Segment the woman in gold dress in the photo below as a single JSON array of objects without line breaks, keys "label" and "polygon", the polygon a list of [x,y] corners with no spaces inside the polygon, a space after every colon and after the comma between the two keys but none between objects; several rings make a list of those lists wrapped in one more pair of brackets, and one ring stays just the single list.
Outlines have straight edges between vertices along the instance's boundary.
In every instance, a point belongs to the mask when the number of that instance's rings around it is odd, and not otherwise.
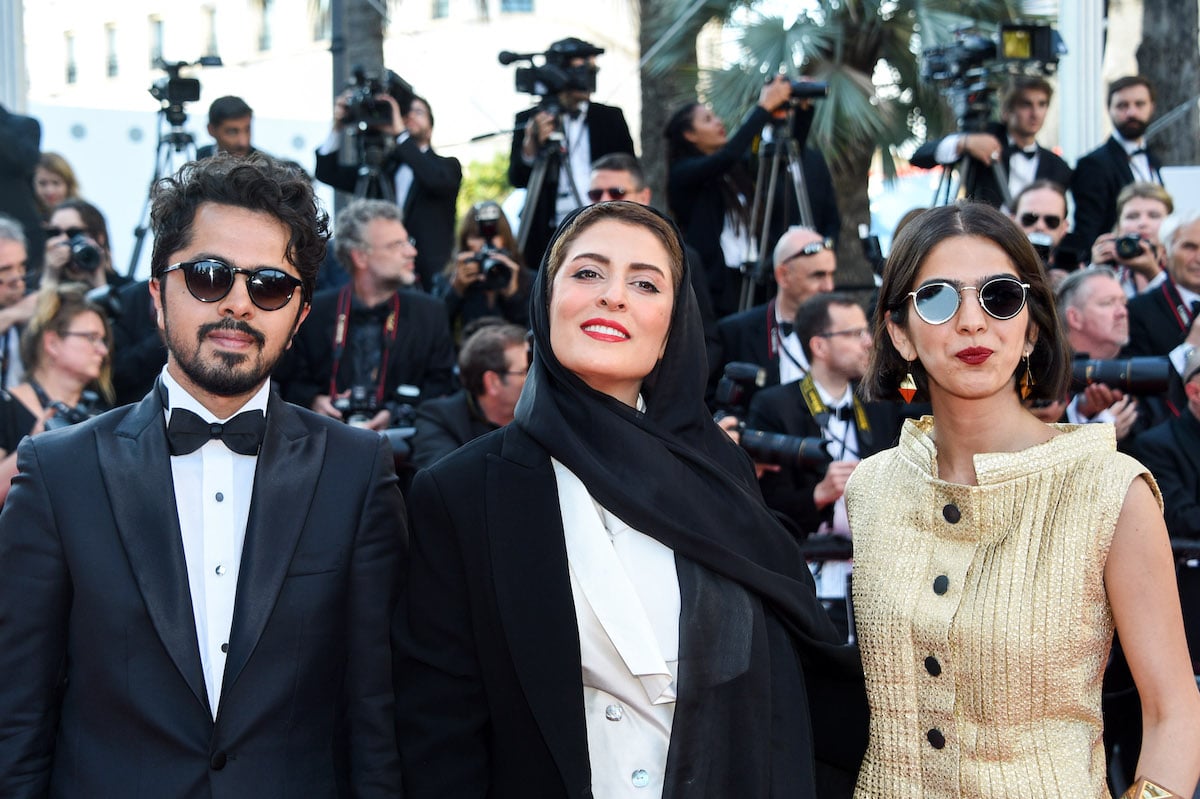
[{"label": "woman in gold dress", "polygon": [[934,416],[906,423],[898,447],[861,462],[847,487],[846,498],[856,552],[853,598],[871,708],[870,741],[856,789],[857,797],[1108,797],[1102,739],[1101,681],[1116,625],[1144,706],[1144,738],[1133,796],[1192,796],[1200,770],[1200,697],[1189,664],[1171,553],[1156,485],[1141,463],[1116,452],[1111,425],[1045,425],[1022,405],[1022,398],[1059,397],[1067,377],[1068,354],[1044,271],[1028,240],[1012,222],[989,206],[966,204],[929,210],[899,235],[885,271],[875,322],[876,346],[863,387],[874,398],[929,399]]}]

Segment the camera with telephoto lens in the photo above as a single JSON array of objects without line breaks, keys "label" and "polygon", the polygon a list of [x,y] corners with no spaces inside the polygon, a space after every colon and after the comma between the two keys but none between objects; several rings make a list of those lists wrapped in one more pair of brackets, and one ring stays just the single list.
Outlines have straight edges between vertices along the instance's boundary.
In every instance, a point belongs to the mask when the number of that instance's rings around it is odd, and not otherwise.
[{"label": "camera with telephoto lens", "polygon": [[[756,463],[824,470],[833,460],[827,449],[828,442],[821,437],[802,437],[747,428],[744,422],[738,424],[739,444]],[[717,387],[714,403],[720,410],[714,418],[718,420],[730,414],[743,419],[753,394],[765,383],[765,369],[749,362],[732,362],[727,364]]]},{"label": "camera with telephoto lens", "polygon": [[1148,240],[1136,234],[1129,234],[1118,237],[1114,243],[1116,253],[1119,258],[1125,260],[1136,258],[1142,254],[1142,243]]},{"label": "camera with telephoto lens", "polygon": [[333,406],[342,414],[343,421],[350,426],[365,427],[380,412],[375,390],[369,386],[361,385],[356,385],[351,387],[347,395],[337,398],[332,401]]},{"label": "camera with telephoto lens", "polygon": [[70,260],[69,265],[80,271],[90,273],[95,272],[100,266],[102,262],[102,251],[84,235],[77,233],[70,238],[68,244],[70,251]]},{"label": "camera with telephoto lens", "polygon": [[1164,356],[1146,356],[1110,360],[1078,358],[1072,362],[1071,392],[1078,393],[1091,384],[1100,383],[1129,394],[1150,395],[1165,393],[1168,389],[1172,367],[1170,360]]},{"label": "camera with telephoto lens", "polygon": [[791,92],[791,97],[792,101],[806,99],[817,99],[827,97],[829,88],[827,82],[806,81],[790,80]]},{"label": "camera with telephoto lens", "polygon": [[396,100],[402,114],[406,114],[415,96],[412,86],[391,70],[387,70],[383,78],[369,73],[361,66],[355,66],[351,81],[346,85],[350,92],[345,104],[344,122],[353,129],[362,132],[377,132],[391,125],[393,121],[391,105],[377,96],[387,94]]},{"label": "camera with telephoto lens", "polygon": [[472,256],[469,260],[478,264],[483,279],[480,284],[483,288],[493,290],[503,290],[509,285],[513,274],[512,267],[502,259],[496,257],[497,254],[509,255],[506,250],[494,246],[491,242],[499,233],[499,221],[503,212],[497,203],[486,202],[475,206],[474,213],[478,231],[477,235],[482,237],[484,243],[479,251]]}]

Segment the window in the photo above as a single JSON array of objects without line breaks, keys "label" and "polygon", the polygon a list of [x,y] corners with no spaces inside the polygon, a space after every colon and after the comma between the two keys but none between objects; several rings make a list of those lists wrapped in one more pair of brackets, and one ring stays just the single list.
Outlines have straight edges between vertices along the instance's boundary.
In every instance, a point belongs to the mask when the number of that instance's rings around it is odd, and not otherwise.
[{"label": "window", "polygon": [[449,0],[433,0],[432,5],[432,18],[437,19],[443,19],[449,17]]},{"label": "window", "polygon": [[501,12],[514,12],[531,13],[535,10],[533,0],[501,0],[500,7]]},{"label": "window", "polygon": [[66,83],[74,85],[77,81],[77,75],[78,73],[76,60],[75,41],[75,35],[71,32],[64,33],[64,40],[66,59]]},{"label": "window", "polygon": [[272,10],[273,4],[272,0],[258,0],[259,8],[259,23],[258,50],[264,52],[270,50],[272,41],[271,22]]},{"label": "window", "polygon": [[119,69],[117,51],[117,44],[116,25],[108,22],[105,26],[106,66],[106,75],[111,78],[117,76]]},{"label": "window", "polygon": [[204,55],[216,57],[219,56],[219,52],[217,36],[216,15],[216,9],[212,6],[204,6],[203,11],[205,38]]},{"label": "window", "polygon": [[149,17],[149,40],[150,46],[149,50],[150,64],[151,68],[156,68],[164,55],[164,24],[162,19],[157,17]]}]

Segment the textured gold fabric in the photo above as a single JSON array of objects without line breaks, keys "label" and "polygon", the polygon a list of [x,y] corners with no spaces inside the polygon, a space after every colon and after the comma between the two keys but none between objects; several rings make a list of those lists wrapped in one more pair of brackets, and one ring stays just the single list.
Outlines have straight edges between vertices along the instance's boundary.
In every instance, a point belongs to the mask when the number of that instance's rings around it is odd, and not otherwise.
[{"label": "textured gold fabric", "polygon": [[1141,475],[1157,490],[1148,472],[1136,461],[1117,452],[1111,425],[1059,426],[1064,433],[1025,451],[976,455],[977,487],[938,481],[932,417],[905,424],[898,447],[861,461],[846,488],[847,509],[855,542],[854,607],[871,708],[870,744],[857,782],[856,797],[950,799],[960,797],[1045,797],[1107,799],[1100,705],[1101,682],[1114,625],[1103,584],[1104,566],[1118,516],[1131,481]]}]

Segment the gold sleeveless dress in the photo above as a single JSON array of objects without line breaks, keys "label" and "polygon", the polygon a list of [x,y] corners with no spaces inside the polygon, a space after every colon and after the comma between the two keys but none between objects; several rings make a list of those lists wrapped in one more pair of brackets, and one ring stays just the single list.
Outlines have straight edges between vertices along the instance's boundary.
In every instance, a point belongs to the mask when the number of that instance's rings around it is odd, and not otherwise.
[{"label": "gold sleeveless dress", "polygon": [[1102,577],[1119,512],[1131,482],[1142,475],[1158,493],[1152,477],[1138,461],[1117,452],[1111,425],[1058,426],[1064,434],[1021,452],[976,455],[977,487],[938,481],[932,417],[905,423],[898,447],[861,461],[846,488],[847,509],[855,544],[853,600],[871,711],[869,747],[857,780],[856,796],[882,799],[984,797],[1107,798],[1101,715],[1101,683],[1114,628]]}]

